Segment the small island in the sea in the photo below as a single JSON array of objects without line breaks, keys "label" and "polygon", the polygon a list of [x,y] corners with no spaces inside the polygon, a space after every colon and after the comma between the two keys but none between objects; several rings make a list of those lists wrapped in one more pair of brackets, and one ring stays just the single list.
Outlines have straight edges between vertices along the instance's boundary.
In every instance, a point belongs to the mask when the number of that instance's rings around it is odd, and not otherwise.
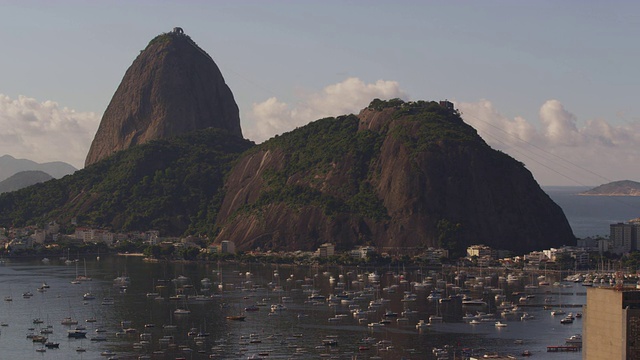
[{"label": "small island in the sea", "polygon": [[589,190],[579,193],[579,195],[596,196],[640,196],[640,182],[637,182],[629,180],[623,180],[621,181],[616,181],[601,185]]}]

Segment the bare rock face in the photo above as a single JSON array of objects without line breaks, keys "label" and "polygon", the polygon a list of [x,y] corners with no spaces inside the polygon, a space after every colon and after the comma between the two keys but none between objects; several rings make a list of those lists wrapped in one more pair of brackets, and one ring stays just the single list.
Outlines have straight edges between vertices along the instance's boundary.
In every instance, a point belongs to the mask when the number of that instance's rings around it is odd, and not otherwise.
[{"label": "bare rock face", "polygon": [[86,159],[85,166],[90,165],[118,151],[156,139],[168,138],[191,131],[213,127],[227,130],[233,135],[242,137],[238,108],[231,91],[226,84],[220,71],[210,56],[195,44],[179,27],[172,32],[160,35],[151,41],[145,50],[141,52],[127,71],[105,112]]},{"label": "bare rock face", "polygon": [[326,241],[344,250],[366,244],[384,248],[442,247],[459,252],[472,244],[483,244],[520,253],[576,242],[564,213],[542,190],[522,164],[505,154],[490,148],[469,125],[465,124],[456,111],[434,102],[403,103],[396,101],[388,103],[377,100],[359,114],[320,120],[265,142],[241,158],[233,168],[226,183],[226,195],[218,214],[217,225],[220,231],[216,241],[233,240],[238,249],[313,250]]}]

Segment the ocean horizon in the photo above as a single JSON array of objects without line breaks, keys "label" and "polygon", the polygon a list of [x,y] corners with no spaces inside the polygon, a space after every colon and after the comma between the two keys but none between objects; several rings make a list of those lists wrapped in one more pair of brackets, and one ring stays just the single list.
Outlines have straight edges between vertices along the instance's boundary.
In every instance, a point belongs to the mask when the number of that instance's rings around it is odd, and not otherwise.
[{"label": "ocean horizon", "polygon": [[542,188],[549,196],[553,201],[561,207],[566,216],[576,238],[582,238],[598,236],[609,236],[610,232],[610,225],[616,223],[625,222],[640,217],[640,197],[628,196],[591,196],[577,195],[581,192],[593,188],[588,186],[543,186]]}]

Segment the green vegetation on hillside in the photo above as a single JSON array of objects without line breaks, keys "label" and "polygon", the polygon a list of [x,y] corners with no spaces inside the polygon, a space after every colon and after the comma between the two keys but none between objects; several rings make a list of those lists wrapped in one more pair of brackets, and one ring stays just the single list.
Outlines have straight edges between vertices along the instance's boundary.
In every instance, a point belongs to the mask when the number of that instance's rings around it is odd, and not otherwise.
[{"label": "green vegetation on hillside", "polygon": [[[286,161],[281,171],[268,171],[263,175],[268,187],[256,202],[248,208],[255,209],[274,203],[284,203],[293,207],[311,205],[320,207],[327,216],[334,216],[341,213],[351,213],[378,220],[387,217],[386,209],[374,193],[368,181],[369,166],[377,156],[385,135],[367,130],[358,131],[359,118],[352,115],[335,118],[326,118],[311,123],[303,127],[269,140],[252,151],[261,149],[278,150],[286,154]],[[327,181],[332,183],[330,189],[326,185]],[[340,177],[332,182],[332,176]]]},{"label": "green vegetation on hillside", "polygon": [[[267,187],[256,202],[240,211],[261,209],[270,204],[283,203],[295,208],[311,205],[320,207],[328,217],[343,213],[362,216],[374,220],[381,220],[388,217],[386,209],[371,186],[374,175],[370,170],[371,166],[378,158],[383,141],[387,135],[386,131],[358,130],[360,120],[354,115],[322,119],[274,138],[250,151],[270,150],[284,152],[286,159],[282,170],[267,170],[263,175]],[[400,137],[405,145],[415,153],[427,151],[435,144],[442,141],[455,141],[484,144],[473,128],[463,123],[457,111],[445,108],[437,103],[420,101],[407,103],[399,99],[384,100],[374,99],[367,108],[378,111],[390,108],[396,109],[393,118],[402,120],[402,124],[390,130],[392,136]]]},{"label": "green vegetation on hillside", "polygon": [[414,154],[428,151],[440,146],[444,143],[450,143],[454,142],[472,144],[484,144],[474,128],[464,123],[457,112],[448,109],[435,102],[429,102],[420,101],[412,103],[406,103],[394,113],[394,118],[402,118],[403,126],[396,126],[391,131],[391,135],[401,139],[407,148],[411,149]]},{"label": "green vegetation on hillside", "polygon": [[322,119],[274,138],[258,146],[249,141],[230,136],[225,131],[209,129],[166,140],[158,140],[117,153],[72,175],[0,196],[0,226],[21,226],[39,224],[56,220],[67,230],[73,218],[79,225],[122,231],[156,229],[164,235],[207,234],[212,235],[217,231],[215,221],[222,202],[225,176],[240,155],[269,150],[284,154],[283,168],[265,171],[262,175],[266,185],[255,202],[239,209],[238,214],[246,211],[261,212],[276,203],[294,208],[316,206],[330,217],[349,215],[377,221],[388,219],[388,214],[374,187],[377,174],[372,170],[379,159],[381,148],[388,135],[398,137],[414,153],[431,150],[433,145],[442,142],[464,142],[468,146],[486,145],[470,126],[465,125],[457,112],[433,102],[404,102],[398,99],[384,101],[375,99],[369,109],[394,109],[394,125],[378,131],[359,129],[360,119],[354,115]]},{"label": "green vegetation on hillside", "polygon": [[253,143],[227,134],[223,130],[209,129],[167,140],[158,140],[123,151],[62,179],[54,180],[0,196],[0,226],[21,226],[52,221],[68,224],[75,217],[79,225],[106,228],[116,231],[123,231],[156,229],[167,235],[196,234],[211,233],[221,201],[224,177],[239,154],[251,147]]}]

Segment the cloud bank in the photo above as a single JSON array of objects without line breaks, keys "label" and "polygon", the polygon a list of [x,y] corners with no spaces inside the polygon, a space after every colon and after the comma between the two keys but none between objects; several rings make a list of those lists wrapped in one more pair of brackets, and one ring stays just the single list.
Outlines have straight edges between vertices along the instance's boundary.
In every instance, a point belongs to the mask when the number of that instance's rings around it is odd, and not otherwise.
[{"label": "cloud bank", "polygon": [[63,161],[69,163],[77,168],[82,168],[89,147],[100,121],[100,115],[92,112],[77,112],[66,107],[60,107],[57,102],[49,101],[40,102],[35,99],[20,95],[16,100],[0,93],[0,155],[7,154],[17,158],[24,158],[41,163],[53,161]]},{"label": "cloud bank", "polygon": [[457,108],[462,112],[464,121],[473,126],[489,145],[506,153],[524,163],[533,174],[538,182],[544,185],[597,185],[619,180],[629,180],[640,181],[640,169],[637,165],[640,160],[640,123],[634,122],[618,125],[612,125],[604,119],[590,119],[579,124],[576,116],[564,108],[560,101],[551,99],[545,102],[540,108],[537,122],[520,117],[508,118],[502,114],[487,100],[469,103],[456,103]]},{"label": "cloud bank", "polygon": [[[551,99],[541,105],[537,119],[527,119],[520,116],[509,118],[504,115],[488,100],[473,102],[455,102],[465,121],[474,127],[490,146],[506,153],[525,164],[541,185],[576,185],[592,186],[625,179],[640,181],[640,167],[636,165],[640,160],[640,122],[631,122],[619,125],[613,125],[605,119],[579,119],[557,100]],[[398,97],[407,100],[409,96],[402,90],[397,82],[381,80],[368,84],[357,78],[349,78],[342,82],[328,86],[320,91],[306,95],[297,103],[292,105],[281,101],[274,97],[253,105],[248,117],[250,126],[246,127],[245,134],[254,141],[261,142],[273,136],[296,128],[323,117],[354,113],[367,106],[373,98],[389,99]]]},{"label": "cloud bank", "polygon": [[351,77],[339,83],[330,85],[318,92],[305,95],[295,106],[279,101],[275,96],[260,103],[253,103],[248,122],[255,124],[245,130],[245,136],[257,142],[261,142],[283,132],[289,131],[313,121],[326,117],[354,113],[358,112],[369,104],[375,98],[386,99],[399,98],[407,100],[407,95],[400,88],[398,82],[381,80],[368,84],[357,78]]},{"label": "cloud bank", "polygon": [[[473,102],[454,102],[466,122],[475,128],[490,146],[506,153],[524,163],[541,185],[597,185],[618,180],[640,180],[640,121],[614,124],[604,119],[580,120],[557,100],[551,99],[541,105],[537,119],[527,119],[519,116],[512,118],[505,116],[488,100]],[[41,102],[22,95],[16,99],[0,94],[0,155],[6,154],[39,162],[63,161],[81,169],[89,147],[100,121],[100,115],[92,112],[78,112],[51,101]],[[246,137],[258,142],[324,117],[355,113],[367,106],[372,99],[409,98],[397,82],[381,80],[368,84],[357,78],[349,78],[339,83],[330,85],[320,91],[307,94],[294,104],[287,104],[274,97],[253,105],[244,123]]]}]

